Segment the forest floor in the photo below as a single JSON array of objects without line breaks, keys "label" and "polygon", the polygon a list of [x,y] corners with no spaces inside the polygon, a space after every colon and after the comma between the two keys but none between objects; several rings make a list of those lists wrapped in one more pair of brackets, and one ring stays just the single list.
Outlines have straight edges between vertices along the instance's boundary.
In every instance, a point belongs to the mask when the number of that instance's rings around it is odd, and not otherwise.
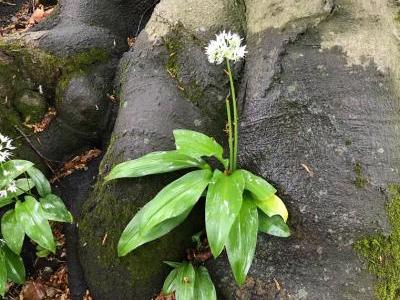
[{"label": "forest floor", "polygon": [[[47,257],[36,257],[35,248],[31,245],[25,248],[23,254],[27,272],[27,280],[24,285],[10,284],[4,300],[70,300],[70,295],[68,281],[68,275],[67,260],[64,230],[62,224],[53,224],[52,228],[57,241],[57,251],[55,255],[51,255]],[[47,17],[53,11],[54,1],[39,0],[0,0],[0,38],[10,34],[21,33],[33,27]],[[86,294],[82,300],[93,300],[88,290]],[[61,167],[60,171],[64,170]]]}]

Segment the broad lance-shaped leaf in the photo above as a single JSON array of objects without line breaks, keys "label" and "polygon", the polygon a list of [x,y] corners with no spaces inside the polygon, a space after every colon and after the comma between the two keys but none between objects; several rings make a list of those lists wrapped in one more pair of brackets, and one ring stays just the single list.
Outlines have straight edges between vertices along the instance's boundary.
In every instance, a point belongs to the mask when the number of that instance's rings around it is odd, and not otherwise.
[{"label": "broad lance-shaped leaf", "polygon": [[127,178],[140,177],[153,174],[165,173],[187,168],[193,168],[195,167],[204,168],[208,166],[203,160],[191,157],[178,151],[165,151],[161,152],[154,152],[137,159],[124,162],[116,165],[105,179],[107,181],[119,178]]},{"label": "broad lance-shaped leaf", "polygon": [[242,174],[245,181],[245,189],[249,191],[253,194],[255,198],[260,199],[264,199],[269,197],[276,193],[277,190],[274,187],[261,177],[257,176],[246,170],[243,169],[236,171],[241,173]]},{"label": "broad lance-shaped leaf", "polygon": [[286,207],[282,200],[278,197],[278,196],[275,195],[263,200],[254,199],[256,205],[267,215],[271,217],[275,215],[280,215],[283,219],[286,222],[288,218],[288,212]]},{"label": "broad lance-shaped leaf", "polygon": [[202,266],[199,266],[201,267],[195,269],[195,277],[194,298],[196,300],[217,300],[216,291],[214,285],[206,268]]},{"label": "broad lance-shaped leaf", "polygon": [[0,171],[0,189],[1,189],[6,186],[13,180],[33,166],[33,163],[28,161],[22,160],[11,160],[2,164],[2,168]]},{"label": "broad lance-shaped leaf", "polygon": [[24,230],[25,232],[31,239],[44,248],[54,253],[56,246],[50,226],[48,220],[43,216],[41,207],[39,202],[34,198],[30,196],[26,196],[24,202],[22,203],[19,201],[16,202],[15,212],[17,221],[23,224]]},{"label": "broad lance-shaped leaf", "polygon": [[176,180],[168,185],[157,194],[155,198],[145,205],[133,218],[123,232],[118,245],[118,252],[119,256],[123,256],[143,244],[159,237],[167,233],[181,223],[187,216],[202,194],[211,179],[212,174],[210,170],[193,171]]},{"label": "broad lance-shaped leaf", "polygon": [[254,257],[257,240],[258,228],[258,213],[256,205],[249,199],[245,196],[240,212],[232,226],[226,246],[228,257],[236,282],[240,285],[244,283]]},{"label": "broad lance-shaped leaf", "polygon": [[176,269],[177,273],[174,283],[176,300],[195,300],[194,296],[195,276],[195,271],[191,263],[184,263]]},{"label": "broad lance-shaped leaf", "polygon": [[267,215],[260,211],[259,214],[259,231],[275,236],[280,237],[288,237],[291,235],[289,227],[285,222],[283,218],[279,215],[275,215],[271,217],[267,216]]},{"label": "broad lance-shaped leaf", "polygon": [[163,285],[162,292],[165,294],[171,294],[175,289],[175,282],[177,275],[178,272],[177,269],[173,269],[169,274],[165,280]]},{"label": "broad lance-shaped leaf", "polygon": [[164,263],[173,268],[176,268],[182,265],[182,263],[170,261],[164,261]]},{"label": "broad lance-shaped leaf", "polygon": [[6,264],[5,260],[6,260],[4,252],[1,249],[0,252],[0,296],[4,296],[6,290],[7,276],[7,271]]},{"label": "broad lance-shaped leaf", "polygon": [[178,129],[173,131],[176,147],[179,152],[184,153],[192,157],[196,158],[200,158],[204,156],[208,157],[215,156],[227,169],[229,161],[223,159],[223,147],[212,138],[202,133],[197,132],[189,130]]},{"label": "broad lance-shaped leaf", "polygon": [[154,240],[161,237],[169,232],[184,221],[190,213],[191,209],[188,210],[188,211],[174,218],[166,220],[154,227],[149,231],[146,234],[140,233],[139,229],[140,215],[140,210],[135,216],[127,226],[122,234],[118,244],[118,256],[124,256],[138,247],[146,243]]},{"label": "broad lance-shaped leaf", "polygon": [[73,223],[73,218],[70,212],[66,208],[64,203],[61,198],[60,199],[57,195],[51,194],[49,194],[43,198],[40,199],[40,204],[42,209],[42,213],[43,215],[46,219],[61,222]]},{"label": "broad lance-shaped leaf", "polygon": [[15,198],[27,192],[33,188],[35,187],[35,186],[34,182],[30,179],[26,178],[16,179],[16,185],[17,189],[16,192],[8,192],[6,197],[4,197],[0,198],[0,208],[5,206],[13,202]]},{"label": "broad lance-shaped leaf", "polygon": [[205,212],[206,218],[206,231],[211,250],[214,257],[218,257],[222,251],[226,242],[232,225],[240,211],[242,203],[242,197],[244,186],[244,181],[241,173],[235,172],[232,175],[228,176],[218,170],[215,170],[214,175],[209,187],[207,195]]},{"label": "broad lance-shaped leaf", "polygon": [[27,170],[27,172],[29,176],[35,184],[37,192],[41,197],[45,197],[47,195],[51,193],[51,187],[49,182],[42,172],[36,168],[32,167]]},{"label": "broad lance-shaped leaf", "polygon": [[7,273],[7,278],[12,281],[19,284],[23,284],[25,281],[25,269],[23,261],[21,257],[12,251],[5,245],[3,245],[2,250],[5,256],[5,260]]},{"label": "broad lance-shaped leaf", "polygon": [[15,210],[13,209],[6,212],[3,216],[1,222],[1,230],[3,237],[7,244],[10,249],[16,254],[20,254],[22,247],[24,239],[25,233],[23,225],[16,217]]},{"label": "broad lance-shaped leaf", "polygon": [[288,213],[287,209],[285,205],[279,197],[275,195],[276,189],[264,179],[260,177],[253,174],[246,170],[238,170],[243,176],[245,180],[245,190],[250,191],[253,195],[254,200],[257,206],[269,216],[279,214],[286,221],[288,217]]}]

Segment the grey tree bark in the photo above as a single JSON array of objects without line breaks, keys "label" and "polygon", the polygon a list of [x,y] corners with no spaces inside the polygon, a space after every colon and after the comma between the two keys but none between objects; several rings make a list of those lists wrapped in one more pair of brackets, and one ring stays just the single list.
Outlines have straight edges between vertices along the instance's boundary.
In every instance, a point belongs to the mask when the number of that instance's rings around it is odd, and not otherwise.
[{"label": "grey tree bark", "polygon": [[[63,57],[92,48],[105,49],[110,55],[107,60],[95,63],[85,75],[71,76],[64,91],[59,120],[86,130],[91,133],[103,128],[109,106],[105,97],[112,80],[120,101],[117,117],[95,187],[86,200],[86,192],[77,197],[85,201],[79,217],[79,256],[87,283],[95,299],[149,299],[159,291],[168,269],[161,261],[182,259],[192,234],[202,226],[203,213],[200,205],[185,223],[164,238],[146,245],[124,258],[117,258],[116,245],[123,229],[139,208],[152,198],[163,185],[173,179],[175,175],[153,176],[135,180],[122,180],[104,187],[102,178],[115,164],[157,150],[167,150],[173,147],[172,130],[176,128],[194,129],[215,136],[220,143],[224,141],[224,100],[227,94],[228,82],[222,67],[208,64],[203,48],[218,30],[227,29],[239,32],[246,37],[249,53],[244,63],[236,66],[237,84],[240,91],[240,165],[264,177],[278,187],[280,196],[288,205],[293,236],[288,241],[260,235],[255,259],[247,282],[243,288],[236,287],[225,256],[207,263],[221,299],[344,299],[373,299],[376,280],[354,249],[355,243],[369,235],[381,233],[390,234],[390,226],[385,208],[388,198],[388,185],[399,183],[399,153],[397,149],[399,138],[398,100],[399,90],[399,24],[396,18],[399,7],[391,0],[356,1],[344,0],[212,0],[161,0],[132,49],[124,53],[116,69],[118,58],[127,49],[123,46],[126,36],[134,33],[140,20],[150,7],[142,1],[105,1],[61,2],[59,16],[26,37],[30,45],[51,51],[56,56]],[[103,107],[95,119],[80,119],[74,111],[88,104]],[[77,150],[86,139],[77,134],[78,143],[68,149],[62,144],[65,151],[60,157]],[[55,142],[66,140],[49,132]],[[104,140],[104,135],[98,133],[95,143]],[[400,287],[393,286],[396,295]],[[107,243],[101,243],[106,234]]]}]

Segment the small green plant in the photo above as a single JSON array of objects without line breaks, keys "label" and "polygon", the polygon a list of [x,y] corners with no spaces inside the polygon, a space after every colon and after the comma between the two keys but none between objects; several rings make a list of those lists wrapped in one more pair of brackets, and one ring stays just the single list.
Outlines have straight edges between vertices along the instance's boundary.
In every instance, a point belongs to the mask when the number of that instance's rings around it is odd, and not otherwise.
[{"label": "small green plant", "polygon": [[203,266],[195,266],[190,262],[176,263],[178,262],[164,262],[174,269],[169,273],[163,285],[162,292],[165,296],[175,292],[175,299],[178,300],[194,299],[199,300],[217,300],[216,291],[213,283],[207,269]]},{"label": "small green plant", "polygon": [[72,222],[72,216],[66,208],[62,200],[57,196],[52,193],[51,187],[49,182],[41,171],[34,167],[34,163],[23,160],[10,160],[14,148],[11,139],[0,134],[0,207],[2,211],[6,210],[1,219],[0,254],[0,295],[4,296],[6,289],[6,284],[8,280],[21,284],[25,282],[25,268],[21,257],[20,256],[25,236],[25,234],[33,241],[37,244],[38,256],[47,256],[50,252],[55,254],[56,248],[56,243],[50,226],[49,221]]},{"label": "small green plant", "polygon": [[[206,49],[209,62],[219,64],[226,62],[226,70],[230,83],[230,96],[226,99],[229,154],[229,159],[223,157],[224,148],[212,138],[198,132],[180,129],[173,130],[177,150],[151,153],[139,158],[116,165],[104,180],[108,181],[128,177],[132,178],[184,169],[199,169],[190,172],[166,186],[134,216],[123,232],[118,245],[118,256],[124,256],[141,245],[163,236],[182,222],[202,196],[206,195],[205,213],[206,233],[213,257],[217,258],[225,247],[237,284],[243,284],[254,256],[258,231],[286,238],[291,234],[287,225],[288,211],[280,198],[275,195],[276,189],[264,179],[246,170],[237,168],[238,142],[238,115],[235,88],[231,64],[243,58],[246,52],[245,47],[241,45],[242,39],[236,34],[224,31],[217,36],[216,40],[211,41]],[[179,281],[182,276],[176,274],[189,274],[193,277],[196,272],[190,264],[177,265],[171,276]],[[214,157],[221,163],[221,170],[210,166],[204,158]],[[182,282],[171,285],[178,291]],[[185,296],[183,299],[200,299]],[[166,292],[173,288],[164,288]]]}]

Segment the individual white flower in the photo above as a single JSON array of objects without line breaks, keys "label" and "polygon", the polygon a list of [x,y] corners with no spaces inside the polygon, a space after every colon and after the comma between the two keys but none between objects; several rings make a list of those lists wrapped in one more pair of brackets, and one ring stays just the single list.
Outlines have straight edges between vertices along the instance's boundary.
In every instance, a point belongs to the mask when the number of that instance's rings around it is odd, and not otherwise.
[{"label": "individual white flower", "polygon": [[11,139],[8,137],[1,134],[0,135],[0,163],[2,163],[9,159],[13,153],[10,152],[16,148],[12,145],[12,139]]},{"label": "individual white flower", "polygon": [[0,190],[0,198],[3,198],[7,197],[7,190]]},{"label": "individual white flower", "polygon": [[14,180],[8,185],[7,190],[8,191],[12,193],[15,193],[17,190],[16,182]]},{"label": "individual white flower", "polygon": [[6,150],[2,150],[4,151],[0,151],[0,163],[2,163],[8,160],[11,156],[12,155],[10,151]]},{"label": "individual white flower", "polygon": [[208,57],[209,62],[212,63],[220,64],[226,59],[231,60],[235,62],[243,58],[247,52],[246,49],[246,45],[241,45],[243,40],[238,34],[229,32],[222,31],[217,35],[215,40],[211,40],[206,48],[206,53]]}]

